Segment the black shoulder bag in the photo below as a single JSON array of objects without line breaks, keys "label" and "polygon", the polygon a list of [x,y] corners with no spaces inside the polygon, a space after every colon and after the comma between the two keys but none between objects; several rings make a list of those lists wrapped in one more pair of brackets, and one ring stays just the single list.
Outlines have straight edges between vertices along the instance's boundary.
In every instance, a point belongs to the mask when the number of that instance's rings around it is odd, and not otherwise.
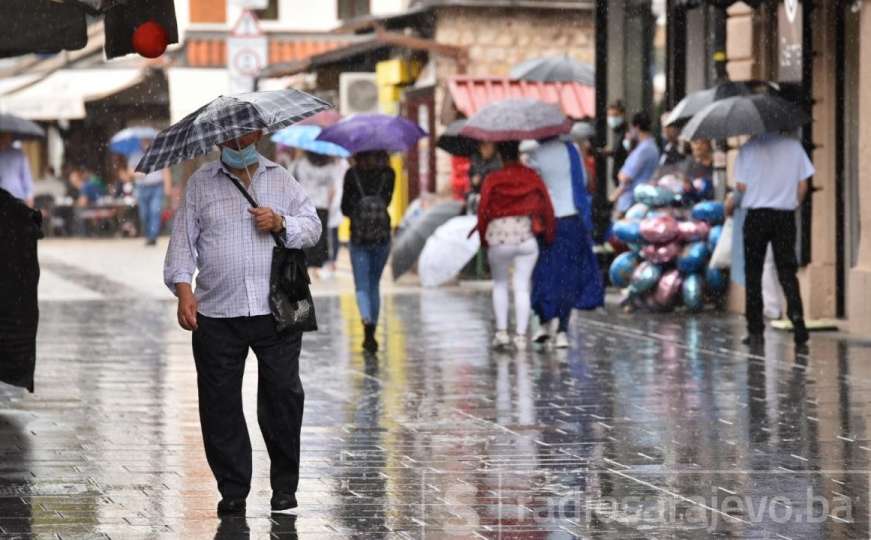
[{"label": "black shoulder bag", "polygon": [[[309,286],[310,282],[304,250],[285,248],[277,233],[271,233],[275,243],[271,264],[269,299],[270,308],[278,333],[291,332],[311,332],[318,330],[315,309]],[[256,209],[259,205],[237,179],[230,177],[234,184],[252,206]]]}]

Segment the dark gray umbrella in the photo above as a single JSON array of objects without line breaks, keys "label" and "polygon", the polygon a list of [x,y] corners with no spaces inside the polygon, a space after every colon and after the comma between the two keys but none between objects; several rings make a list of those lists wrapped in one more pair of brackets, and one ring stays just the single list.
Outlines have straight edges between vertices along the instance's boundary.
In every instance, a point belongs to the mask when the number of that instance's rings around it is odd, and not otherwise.
[{"label": "dark gray umbrella", "polygon": [[4,114],[0,113],[0,133],[10,133],[16,138],[23,139],[41,138],[45,136],[44,130],[37,124],[29,120],[9,114]]},{"label": "dark gray umbrella", "polygon": [[456,201],[447,201],[435,205],[427,210],[406,229],[401,231],[394,240],[391,255],[391,268],[395,280],[414,266],[428,239],[436,229],[452,218],[458,216],[462,210],[463,203]]},{"label": "dark gray umbrella", "polygon": [[457,156],[468,157],[474,154],[478,147],[479,143],[473,139],[458,134],[465,126],[468,120],[462,119],[453,122],[449,124],[443,134],[439,136],[436,146],[441,149],[453,155]]},{"label": "dark gray umbrella", "polygon": [[687,121],[704,108],[716,101],[736,96],[751,95],[761,89],[778,90],[778,85],[765,81],[749,81],[741,82],[727,81],[711,88],[691,93],[686,96],[674,107],[664,125],[680,124]]},{"label": "dark gray umbrella", "polygon": [[579,62],[566,55],[545,57],[529,60],[515,66],[510,73],[510,78],[524,80],[554,82],[576,82],[595,87],[595,71],[592,65]]},{"label": "dark gray umbrella", "polygon": [[572,127],[572,123],[557,105],[529,99],[509,99],[492,103],[482,108],[470,118],[460,131],[460,135],[483,141],[498,142],[502,141],[539,140],[558,136],[569,133]]},{"label": "dark gray umbrella", "polygon": [[793,130],[809,122],[810,118],[801,108],[779,97],[759,94],[750,96],[737,96],[714,102],[695,115],[681,132],[684,139],[724,139],[732,137]]}]

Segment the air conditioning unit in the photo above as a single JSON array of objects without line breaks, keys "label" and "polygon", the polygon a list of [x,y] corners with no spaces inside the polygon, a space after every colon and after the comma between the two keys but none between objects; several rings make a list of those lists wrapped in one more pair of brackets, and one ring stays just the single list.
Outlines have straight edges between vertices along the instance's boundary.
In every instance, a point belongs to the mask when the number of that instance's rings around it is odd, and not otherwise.
[{"label": "air conditioning unit", "polygon": [[366,73],[340,73],[339,85],[340,113],[344,116],[353,114],[372,113],[379,113],[379,99],[375,73],[364,72]]}]

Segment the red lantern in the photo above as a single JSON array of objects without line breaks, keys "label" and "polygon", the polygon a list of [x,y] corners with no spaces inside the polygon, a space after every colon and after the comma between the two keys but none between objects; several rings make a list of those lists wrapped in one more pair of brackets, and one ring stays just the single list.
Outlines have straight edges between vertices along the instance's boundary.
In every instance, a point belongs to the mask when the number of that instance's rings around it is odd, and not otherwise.
[{"label": "red lantern", "polygon": [[142,56],[148,58],[156,58],[162,55],[165,51],[168,44],[168,40],[167,33],[163,26],[152,20],[150,20],[138,26],[135,30],[132,37],[132,44],[135,51]]}]

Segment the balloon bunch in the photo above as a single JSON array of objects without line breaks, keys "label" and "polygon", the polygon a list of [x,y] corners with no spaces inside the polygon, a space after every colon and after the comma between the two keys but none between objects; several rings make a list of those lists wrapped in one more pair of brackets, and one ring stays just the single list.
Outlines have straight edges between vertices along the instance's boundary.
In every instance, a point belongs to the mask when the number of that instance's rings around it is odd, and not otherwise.
[{"label": "balloon bunch", "polygon": [[724,219],[724,208],[722,203],[711,201],[698,202],[690,209],[675,207],[681,203],[681,186],[662,181],[657,185],[642,185],[635,188],[634,193],[636,204],[629,209],[624,218],[613,225],[611,243],[616,249],[625,251],[615,258],[609,270],[610,281],[615,287],[625,288],[627,300],[656,311],[668,311],[681,303],[691,311],[698,311],[704,307],[705,296],[715,296],[721,294],[729,283],[723,270],[708,267],[708,261],[719,239]]}]

